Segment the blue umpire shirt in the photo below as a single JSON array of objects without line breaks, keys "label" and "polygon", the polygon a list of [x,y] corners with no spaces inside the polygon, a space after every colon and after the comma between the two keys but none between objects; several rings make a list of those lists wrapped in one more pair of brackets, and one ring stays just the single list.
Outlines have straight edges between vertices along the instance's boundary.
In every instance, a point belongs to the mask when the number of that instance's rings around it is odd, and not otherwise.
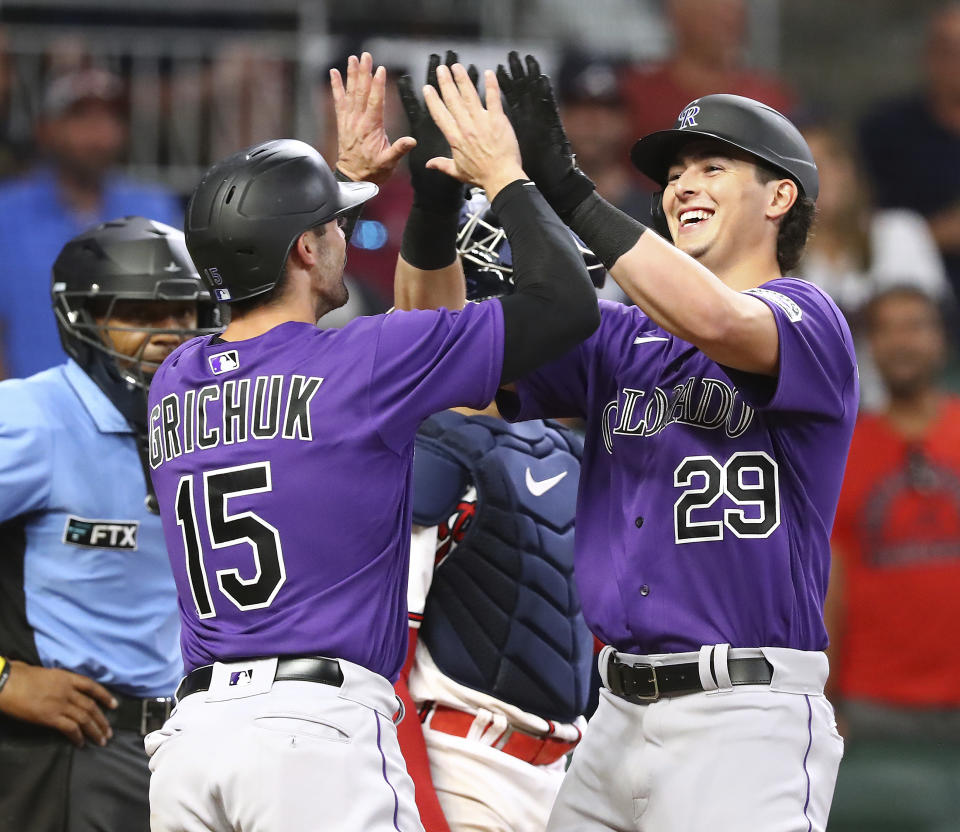
[{"label": "blue umpire shirt", "polygon": [[23,378],[61,363],[67,358],[61,347],[50,303],[51,268],[66,241],[98,223],[130,215],[140,215],[181,229],[183,223],[183,209],[178,200],[163,188],[138,184],[118,176],[110,176],[104,184],[100,211],[96,214],[79,215],[65,203],[52,168],[42,166],[22,177],[0,184],[0,280],[4,301],[0,314],[0,331],[8,376]]},{"label": "blue umpire shirt", "polygon": [[[122,693],[138,697],[171,696],[181,674],[177,597],[159,517],[145,510],[145,482],[133,432],[117,408],[73,360],[24,380],[0,382],[0,558],[7,561],[0,570],[0,598],[24,609],[28,633],[0,633],[0,644],[9,638],[29,645],[31,636],[42,665],[78,672]],[[6,610],[5,626],[24,617]],[[22,586],[12,586],[8,583],[22,571]],[[22,558],[22,570],[8,560]]]}]

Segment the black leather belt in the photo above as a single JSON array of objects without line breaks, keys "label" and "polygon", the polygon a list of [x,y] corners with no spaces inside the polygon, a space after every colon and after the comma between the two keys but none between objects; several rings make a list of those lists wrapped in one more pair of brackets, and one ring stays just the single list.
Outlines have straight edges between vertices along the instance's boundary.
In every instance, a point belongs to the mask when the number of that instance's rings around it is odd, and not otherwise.
[{"label": "black leather belt", "polygon": [[[679,696],[704,691],[697,662],[668,665],[655,665],[640,663],[625,663],[620,660],[615,652],[611,652],[607,664],[607,688],[616,695],[633,703],[646,704],[663,698]],[[731,683],[735,685],[767,685],[771,684],[773,668],[764,657],[728,658],[727,662]]]},{"label": "black leather belt", "polygon": [[174,699],[167,697],[145,698],[141,699],[113,693],[118,702],[118,707],[112,710],[104,709],[108,722],[113,728],[136,732],[142,737],[155,730],[159,730],[169,717],[174,705]]},{"label": "black leather belt", "polygon": [[[338,687],[342,685],[344,678],[338,660],[322,657],[279,658],[273,681],[305,681],[322,683]],[[181,681],[176,693],[177,702],[194,693],[208,690],[211,684],[213,665],[206,665],[193,670]],[[243,659],[230,660],[230,664],[241,664]]]}]

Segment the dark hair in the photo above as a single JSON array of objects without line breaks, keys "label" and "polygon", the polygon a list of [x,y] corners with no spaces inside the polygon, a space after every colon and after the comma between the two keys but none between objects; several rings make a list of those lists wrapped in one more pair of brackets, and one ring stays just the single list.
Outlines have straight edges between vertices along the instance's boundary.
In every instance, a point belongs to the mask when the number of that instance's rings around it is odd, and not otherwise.
[{"label": "dark hair", "polygon": [[267,292],[235,301],[229,302],[231,317],[240,317],[262,307],[268,306],[278,300],[285,291],[288,280],[288,271],[285,267],[273,287]]},{"label": "dark hair", "polygon": [[[798,266],[803,254],[816,211],[815,201],[799,194],[797,199],[781,220],[777,238],[777,260],[781,273],[786,275]],[[792,178],[784,172],[757,160],[756,164],[757,178],[763,184],[778,179]]]}]

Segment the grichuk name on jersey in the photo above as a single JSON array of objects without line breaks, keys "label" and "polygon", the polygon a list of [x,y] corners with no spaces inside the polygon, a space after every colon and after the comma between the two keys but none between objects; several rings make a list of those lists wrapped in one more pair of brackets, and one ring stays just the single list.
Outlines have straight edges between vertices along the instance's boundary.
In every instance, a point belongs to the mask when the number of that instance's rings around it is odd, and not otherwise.
[{"label": "grichuk name on jersey", "polygon": [[[271,439],[312,440],[310,402],[324,380],[320,377],[270,375],[230,380],[165,396],[152,409],[150,415],[150,467],[155,470],[164,462],[192,452],[253,440]],[[222,404],[218,420],[214,424],[208,414],[209,404],[219,400]]]},{"label": "grichuk name on jersey", "polygon": [[740,398],[737,389],[719,379],[690,377],[684,384],[675,386],[670,393],[657,386],[651,391],[628,388],[622,389],[622,397],[609,402],[604,409],[602,424],[603,440],[608,453],[613,454],[613,436],[647,437],[654,436],[672,424],[681,424],[711,430],[723,429],[729,438],[739,437],[750,427],[755,411]]}]

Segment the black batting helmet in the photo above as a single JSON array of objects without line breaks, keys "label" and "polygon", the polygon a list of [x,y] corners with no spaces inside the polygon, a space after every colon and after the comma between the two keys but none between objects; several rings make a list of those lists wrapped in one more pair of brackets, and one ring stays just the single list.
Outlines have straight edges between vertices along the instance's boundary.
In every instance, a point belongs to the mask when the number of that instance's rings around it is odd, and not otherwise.
[{"label": "black batting helmet", "polygon": [[214,164],[205,174],[193,194],[187,209],[185,234],[187,246],[200,274],[217,301],[235,301],[269,292],[280,279],[292,245],[303,232],[332,220],[374,196],[378,190],[376,185],[363,182],[338,182],[318,151],[306,143],[290,139],[278,139],[256,145]]},{"label": "black batting helmet", "polygon": [[[655,132],[637,141],[631,152],[631,159],[638,169],[662,186],[666,187],[668,170],[683,146],[698,139],[713,139],[751,154],[797,184],[802,196],[815,201],[819,190],[818,172],[810,149],[798,129],[784,116],[772,108],[752,99],[730,94],[713,94],[691,101],[679,115],[674,128]],[[653,207],[654,217],[661,232],[665,230],[662,213],[661,194],[655,194]]]}]

